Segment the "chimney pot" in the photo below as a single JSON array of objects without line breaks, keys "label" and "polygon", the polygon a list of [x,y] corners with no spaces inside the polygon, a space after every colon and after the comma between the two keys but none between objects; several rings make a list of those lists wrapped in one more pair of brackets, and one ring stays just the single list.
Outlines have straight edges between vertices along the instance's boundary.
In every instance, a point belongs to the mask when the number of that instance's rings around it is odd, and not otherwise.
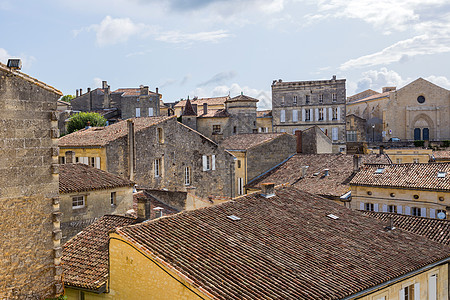
[{"label": "chimney pot", "polygon": [[102,89],[106,89],[108,87],[107,82],[108,81],[102,81]]},{"label": "chimney pot", "polygon": [[274,190],[275,184],[273,183],[264,183],[261,185],[262,187],[261,195],[266,198],[269,198],[275,196],[275,188]]},{"label": "chimney pot", "polygon": [[89,92],[90,94],[91,89],[89,86],[87,89],[88,94]]},{"label": "chimney pot", "polygon": [[150,219],[150,203],[147,199],[139,197],[138,199],[137,214],[138,220],[142,220],[141,221]]},{"label": "chimney pot", "polygon": [[76,93],[76,97],[79,97],[79,90],[77,88]]},{"label": "chimney pot", "polygon": [[155,89],[156,94],[159,94],[159,90],[157,86]]},{"label": "chimney pot", "polygon": [[75,152],[73,151],[66,151],[65,154],[65,158],[66,164],[71,164],[75,163]]},{"label": "chimney pot", "polygon": [[81,87],[80,90],[80,96],[83,94],[82,91]]}]

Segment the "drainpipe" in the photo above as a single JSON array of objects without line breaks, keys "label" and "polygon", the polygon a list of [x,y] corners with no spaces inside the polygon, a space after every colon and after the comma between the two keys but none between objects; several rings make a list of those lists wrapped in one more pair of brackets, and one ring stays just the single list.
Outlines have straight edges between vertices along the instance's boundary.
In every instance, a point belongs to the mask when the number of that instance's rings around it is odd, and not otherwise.
[{"label": "drainpipe", "polygon": [[134,181],[135,167],[136,149],[135,140],[134,121],[130,119],[127,120],[128,134],[128,168],[129,180]]}]

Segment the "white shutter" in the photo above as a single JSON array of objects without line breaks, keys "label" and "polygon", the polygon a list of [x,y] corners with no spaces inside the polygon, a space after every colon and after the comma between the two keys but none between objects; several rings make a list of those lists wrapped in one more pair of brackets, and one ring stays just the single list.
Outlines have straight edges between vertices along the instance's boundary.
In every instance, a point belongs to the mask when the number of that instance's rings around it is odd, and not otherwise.
[{"label": "white shutter", "polygon": [[322,110],[323,114],[323,118],[325,122],[327,119],[327,108],[323,108],[323,112]]},{"label": "white shutter", "polygon": [[435,209],[431,208],[430,209],[430,218],[436,218],[436,216]]},{"label": "white shutter", "polygon": [[375,203],[374,206],[374,211],[377,212],[379,211],[379,207],[378,203]]},{"label": "white shutter", "polygon": [[203,171],[206,171],[207,169],[207,159],[208,159],[206,155],[203,155],[202,160],[203,158]]},{"label": "white shutter", "polygon": [[414,286],[414,300],[418,300],[422,299],[420,297],[420,283],[415,283]]},{"label": "white shutter", "polygon": [[318,121],[319,119],[319,112],[317,107],[315,110],[315,121]]},{"label": "white shutter", "polygon": [[268,133],[269,131],[269,127],[265,127],[265,132]]},{"label": "white shutter", "polygon": [[362,202],[360,202],[360,210],[364,210],[364,203]]},{"label": "white shutter", "polygon": [[338,140],[338,129],[337,127],[333,127],[332,130],[332,140],[334,141]]},{"label": "white shutter", "polygon": [[283,133],[287,131],[285,129],[281,129],[280,132]]},{"label": "white shutter", "polygon": [[100,157],[95,157],[95,167],[99,169],[100,169]]},{"label": "white shutter", "polygon": [[212,155],[211,160],[211,165],[212,165],[211,169],[214,170],[215,170],[215,155]]},{"label": "white shutter", "polygon": [[285,120],[285,110],[281,110],[280,113],[280,122],[283,122],[284,124]]},{"label": "white shutter", "polygon": [[384,204],[382,206],[382,212],[387,212],[388,210],[387,211],[387,206],[388,205]]},{"label": "white shutter", "polygon": [[436,300],[437,298],[437,274],[434,274],[429,277],[428,286],[428,300]]},{"label": "white shutter", "polygon": [[399,299],[401,300],[405,300],[405,291],[403,287],[399,292]]},{"label": "white shutter", "polygon": [[402,207],[403,206],[399,205],[397,207],[397,212],[398,214],[402,214]]},{"label": "white shutter", "polygon": [[304,109],[302,109],[302,121],[305,122],[306,120],[306,110]]},{"label": "white shutter", "polygon": [[405,207],[405,215],[410,215],[410,207],[406,206]]},{"label": "white shutter", "polygon": [[329,118],[330,122],[332,119],[332,108],[328,108]]},{"label": "white shutter", "polygon": [[261,133],[261,129],[263,128],[259,127],[258,130],[259,133]]},{"label": "white shutter", "polygon": [[421,216],[423,217],[427,217],[426,210],[426,208],[422,207],[421,210]]},{"label": "white shutter", "polygon": [[140,108],[136,108],[136,117],[140,117]]},{"label": "white shutter", "polygon": [[314,114],[312,113],[314,113],[313,109],[309,109],[310,113],[310,121],[313,121],[314,119]]},{"label": "white shutter", "polygon": [[153,108],[149,108],[148,111],[148,116],[153,116],[154,115],[153,110]]},{"label": "white shutter", "polygon": [[337,109],[337,119],[339,122],[340,118],[340,112],[341,108],[339,106]]},{"label": "white shutter", "polygon": [[294,122],[298,122],[298,112],[297,110],[293,110],[292,113],[292,121]]},{"label": "white shutter", "polygon": [[88,157],[80,157],[81,164],[82,163],[88,165],[89,165],[89,161]]}]

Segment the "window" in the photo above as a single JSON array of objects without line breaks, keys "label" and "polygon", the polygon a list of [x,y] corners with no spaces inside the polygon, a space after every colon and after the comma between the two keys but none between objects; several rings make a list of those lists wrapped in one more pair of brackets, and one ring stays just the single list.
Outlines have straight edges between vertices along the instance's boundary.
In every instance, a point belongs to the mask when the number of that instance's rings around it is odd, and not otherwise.
[{"label": "window", "polygon": [[389,205],[388,208],[388,212],[393,213],[397,213],[397,206],[395,205]]},{"label": "window", "polygon": [[148,115],[149,117],[154,116],[153,108],[149,108],[148,111]]},{"label": "window", "polygon": [[357,140],[357,132],[355,131],[347,131],[347,141],[350,142],[356,142]]},{"label": "window", "polygon": [[96,163],[95,165],[95,157],[90,157],[89,160],[90,163],[89,164],[90,166],[95,167]]},{"label": "window", "polygon": [[337,127],[333,127],[332,130],[332,141],[337,141],[338,139],[338,129]]},{"label": "window", "polygon": [[293,96],[293,104],[297,104],[297,96]]},{"label": "window", "polygon": [[281,98],[281,105],[284,106],[285,104],[285,98],[283,95]]},{"label": "window", "polygon": [[421,216],[421,209],[417,207],[412,207],[411,210],[413,216]]},{"label": "window", "polygon": [[238,178],[238,195],[243,195],[244,193],[244,182],[243,178]]},{"label": "window", "polygon": [[332,102],[336,102],[337,100],[337,94],[336,93],[332,93]]},{"label": "window", "polygon": [[65,164],[65,157],[63,156],[61,157],[59,157],[59,164]]},{"label": "window", "polygon": [[402,163],[402,159],[400,158],[396,158],[396,162],[397,164],[401,164]]},{"label": "window", "polygon": [[333,109],[332,107],[332,120],[337,120],[338,118],[337,116],[338,112],[338,108],[334,107]]},{"label": "window", "polygon": [[428,282],[428,300],[436,300],[437,298],[437,274],[434,274],[430,276]]},{"label": "window", "polygon": [[417,99],[418,103],[423,104],[425,101],[425,97],[421,95],[421,97],[420,95]]},{"label": "window", "polygon": [[202,164],[203,162],[203,171],[214,170],[215,170],[215,155],[203,155]]},{"label": "window", "polygon": [[110,202],[111,206],[115,206],[116,204],[116,192],[111,192],[110,197]]},{"label": "window", "polygon": [[138,117],[140,117],[140,108],[136,108],[136,112],[135,116]]},{"label": "window", "polygon": [[161,144],[165,143],[164,142],[164,135],[163,128],[157,128],[157,134],[158,142]]},{"label": "window", "polygon": [[73,209],[77,209],[85,207],[85,196],[75,196],[73,197],[72,198],[72,207]]},{"label": "window", "polygon": [[319,108],[319,116],[318,120],[321,121],[325,120],[324,119],[324,110],[323,108]]},{"label": "window", "polygon": [[305,112],[305,121],[310,121],[311,119],[311,111],[310,109],[306,109]]},{"label": "window", "polygon": [[413,158],[413,163],[419,163],[419,159],[417,158]]},{"label": "window", "polygon": [[292,121],[294,122],[298,122],[298,112],[297,110],[293,110],[292,113]]},{"label": "window", "polygon": [[237,167],[240,168],[241,168],[241,160],[238,160],[237,163]]},{"label": "window", "polygon": [[285,121],[285,115],[286,111],[285,110],[281,110],[280,113],[280,122],[284,123]]},{"label": "window", "polygon": [[305,98],[305,104],[309,104],[310,102],[310,95],[306,95]]},{"label": "window", "polygon": [[217,134],[221,132],[221,126],[219,125],[213,125],[213,133],[216,133]]},{"label": "window", "polygon": [[372,203],[365,203],[365,210],[368,211],[374,211],[374,204]]},{"label": "window", "polygon": [[415,300],[420,298],[420,285],[419,283],[415,283],[405,287],[404,288],[400,290],[400,297],[398,297],[402,300]]},{"label": "window", "polygon": [[155,159],[154,162],[154,176],[156,177],[160,177],[161,175],[161,159],[159,158],[160,159]]},{"label": "window", "polygon": [[319,102],[319,104],[323,104],[323,94],[319,94],[318,98]]},{"label": "window", "polygon": [[438,209],[440,210],[435,211],[437,212],[437,218],[440,219],[446,219],[446,210]]},{"label": "window", "polygon": [[185,167],[184,172],[184,184],[186,185],[190,185],[191,183],[191,171],[190,167]]},{"label": "window", "polygon": [[237,132],[237,128],[235,125],[233,128],[233,133],[236,134]]}]

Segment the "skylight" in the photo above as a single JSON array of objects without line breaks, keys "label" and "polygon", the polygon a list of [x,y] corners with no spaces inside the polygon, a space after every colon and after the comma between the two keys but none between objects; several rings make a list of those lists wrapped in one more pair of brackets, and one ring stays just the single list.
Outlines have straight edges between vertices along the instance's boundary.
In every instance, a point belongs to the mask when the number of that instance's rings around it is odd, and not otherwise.
[{"label": "skylight", "polygon": [[448,173],[445,172],[438,172],[437,177],[440,178],[445,178],[446,174]]},{"label": "skylight", "polygon": [[377,168],[377,171],[376,169],[375,174],[379,174],[383,173],[385,169],[383,168]]},{"label": "skylight", "polygon": [[328,217],[335,220],[338,219],[339,219],[339,217],[333,214],[328,214],[327,217]]},{"label": "skylight", "polygon": [[233,215],[226,216],[228,217],[228,218],[234,221],[241,220],[241,218],[237,216]]}]

